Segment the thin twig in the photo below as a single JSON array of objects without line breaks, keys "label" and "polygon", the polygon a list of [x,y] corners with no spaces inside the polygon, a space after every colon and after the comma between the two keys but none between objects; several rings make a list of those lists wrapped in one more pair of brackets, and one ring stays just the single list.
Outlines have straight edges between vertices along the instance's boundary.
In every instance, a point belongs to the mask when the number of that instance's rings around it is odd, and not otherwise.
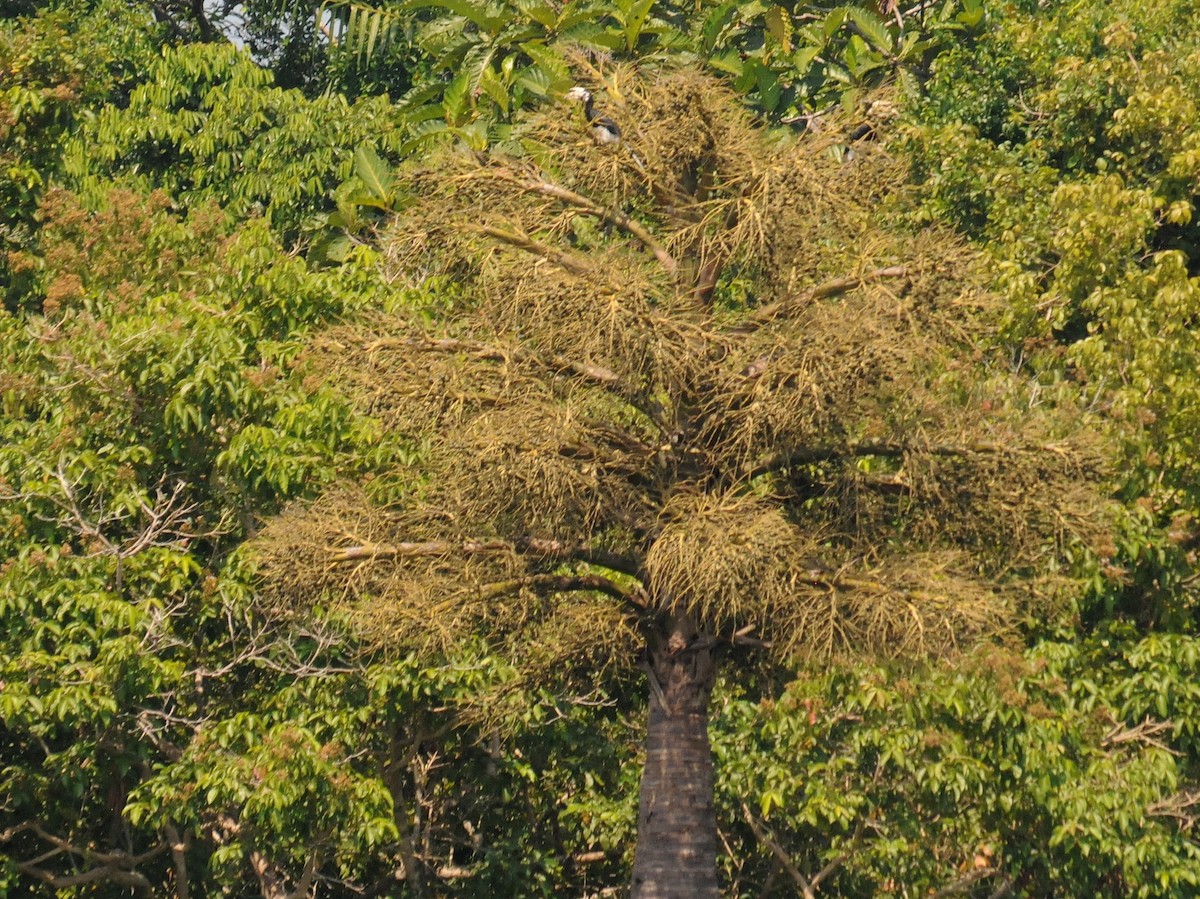
[{"label": "thin twig", "polygon": [[607,387],[612,387],[620,384],[620,378],[615,372],[595,364],[554,355],[544,356],[522,348],[502,348],[468,340],[415,336],[404,338],[380,338],[365,345],[365,349],[369,352],[381,349],[397,348],[422,349],[430,351],[466,354],[478,359],[501,362],[512,360],[533,364],[555,372],[569,372]]},{"label": "thin twig", "polygon": [[768,848],[800,889],[805,899],[815,899],[815,892],[812,884],[795,865],[790,856],[753,814],[747,804],[743,801],[742,805],[743,815],[757,839]]},{"label": "thin twig", "polygon": [[839,277],[784,299],[759,308],[749,317],[749,321],[740,325],[738,329],[753,328],[789,314],[796,308],[814,300],[827,298],[839,295],[880,280],[906,277],[910,271],[908,267],[900,265],[876,269],[862,275]]}]

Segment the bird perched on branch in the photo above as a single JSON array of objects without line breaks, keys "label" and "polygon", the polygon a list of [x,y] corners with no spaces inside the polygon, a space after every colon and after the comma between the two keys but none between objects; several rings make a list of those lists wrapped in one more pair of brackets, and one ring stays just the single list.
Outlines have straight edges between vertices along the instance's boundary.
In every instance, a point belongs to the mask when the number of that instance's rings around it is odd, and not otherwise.
[{"label": "bird perched on branch", "polygon": [[615,145],[620,143],[621,135],[620,128],[611,117],[603,115],[597,115],[594,108],[594,100],[590,91],[581,86],[575,86],[567,92],[566,99],[583,103],[583,111],[588,124],[588,129],[593,138],[598,144],[607,145]]}]

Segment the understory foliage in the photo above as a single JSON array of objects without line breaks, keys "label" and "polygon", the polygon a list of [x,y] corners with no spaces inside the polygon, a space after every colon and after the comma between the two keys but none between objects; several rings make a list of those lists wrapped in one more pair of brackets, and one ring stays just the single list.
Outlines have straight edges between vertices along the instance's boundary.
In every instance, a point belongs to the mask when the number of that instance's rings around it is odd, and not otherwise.
[{"label": "understory foliage", "polygon": [[[50,9],[31,20],[0,23],[0,287],[6,305],[15,305],[30,288],[37,275],[20,254],[36,245],[37,208],[43,192],[61,168],[61,149],[80,122],[105,103],[119,102],[141,71],[153,60],[159,36],[144,18],[119,3],[97,3],[92,10]],[[75,37],[80,30],[90,35],[90,40],[80,41]]]},{"label": "understory foliage", "polygon": [[1196,674],[1196,647],[1175,639],[1152,639],[1116,654],[1116,663],[1096,664],[1113,650],[1100,642],[1080,648],[1050,641],[1022,656],[992,647],[977,651],[950,668],[926,671],[866,667],[828,672],[794,681],[776,698],[755,703],[731,698],[722,704],[714,727],[716,755],[726,775],[718,789],[732,839],[748,848],[733,854],[731,895],[795,895],[803,880],[821,877],[820,893],[835,896],[1017,895],[1124,896],[1189,896],[1200,887],[1200,852],[1189,832],[1195,820],[1187,763],[1171,746],[1193,746],[1197,691],[1166,700],[1153,684],[1168,665],[1188,677]]},{"label": "understory foliage", "polygon": [[377,781],[340,766],[350,752],[332,736],[351,722],[324,721],[322,732],[292,719],[270,725],[276,684],[265,707],[247,707],[239,698],[249,683],[265,685],[312,664],[323,670],[333,639],[320,624],[268,630],[253,605],[247,568],[230,553],[259,509],[331,477],[353,447],[369,447],[376,435],[331,390],[305,381],[294,340],[309,326],[371,297],[370,283],[309,274],[302,261],[287,256],[262,222],[239,225],[215,207],[197,209],[185,222],[170,211],[167,198],[115,189],[95,208],[59,189],[43,196],[41,250],[48,281],[41,314],[0,318],[0,355],[7,360],[0,382],[0,498],[4,511],[0,604],[3,627],[0,710],[3,719],[4,879],[18,896],[40,882],[48,891],[72,889],[96,881],[145,890],[173,878],[202,886],[215,835],[227,820],[224,855],[244,853],[259,840],[286,844],[285,827],[239,826],[246,792],[210,796],[203,819],[191,818],[178,803],[144,829],[137,826],[148,814],[133,796],[202,746],[190,742],[204,729],[232,728],[240,743],[221,748],[225,758],[265,752],[284,730],[303,754],[327,767],[297,770],[305,792],[323,780],[347,799],[329,814],[368,822],[361,838],[374,845],[388,829],[389,802]]},{"label": "understory foliage", "polygon": [[80,190],[94,192],[118,174],[143,189],[162,188],[180,205],[214,201],[237,218],[260,214],[291,243],[305,230],[317,230],[316,214],[328,211],[330,189],[351,176],[355,147],[370,143],[380,152],[394,154],[400,143],[400,121],[385,97],[365,98],[353,103],[333,92],[311,100],[297,90],[276,88],[272,74],[252,61],[246,53],[230,45],[193,44],[167,50],[148,69],[124,106],[109,105],[80,131],[65,151],[65,169]]},{"label": "understory foliage", "polygon": [[799,5],[713,0],[684,4],[668,0],[575,0],[559,5],[543,0],[489,0],[472,4],[448,0],[392,3],[364,3],[340,0],[321,5],[317,23],[329,41],[330,75],[345,87],[397,90],[394,59],[415,54],[420,60],[405,73],[411,85],[399,99],[411,131],[411,148],[452,138],[478,148],[507,140],[522,112],[553,101],[569,88],[580,53],[597,60],[700,65],[726,79],[748,105],[770,120],[799,123],[816,130],[834,106],[857,110],[865,93],[884,84],[899,84],[914,92],[938,51],[976,30],[984,19],[981,0],[925,1],[902,15],[895,4],[820,3]]}]

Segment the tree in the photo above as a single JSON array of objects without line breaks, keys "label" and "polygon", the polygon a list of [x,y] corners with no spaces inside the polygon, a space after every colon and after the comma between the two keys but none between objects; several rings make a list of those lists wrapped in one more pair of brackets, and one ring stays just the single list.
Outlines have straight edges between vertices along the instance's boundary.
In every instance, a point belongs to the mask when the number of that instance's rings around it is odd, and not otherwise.
[{"label": "tree", "polygon": [[1200,399],[1195,360],[1199,348],[1193,311],[1200,296],[1200,225],[1194,215],[1200,94],[1187,68],[1200,51],[1191,25],[1196,8],[1184,2],[1143,7],[1125,2],[1085,7],[1080,16],[1042,6],[998,20],[972,51],[952,51],[940,58],[910,146],[926,213],[958,227],[993,257],[998,286],[1009,308],[1006,332],[1014,357],[1041,379],[1069,378],[1085,385],[1120,457],[1123,522],[1090,565],[1094,575],[1080,608],[1088,628],[1128,619],[1142,628],[1194,632],[1200,617],[1200,584],[1194,576],[1200,545],[1197,457]]},{"label": "tree", "polygon": [[605,666],[644,666],[650,706],[633,878],[635,897],[717,896],[717,846],[706,714],[719,658],[754,648],[784,658],[938,653],[1004,631],[1020,614],[1047,614],[1069,581],[1064,551],[1103,532],[1093,483],[1100,457],[1075,439],[1085,414],[1072,406],[1070,390],[1028,385],[986,347],[996,310],[972,255],[944,231],[909,232],[879,211],[900,173],[885,153],[868,149],[844,163],[828,150],[845,136],[797,142],[754,127],[729,91],[697,70],[598,69],[580,61],[604,111],[619,120],[626,142],[610,150],[593,144],[579,116],[564,105],[528,117],[514,135],[522,154],[447,152],[403,172],[409,203],[383,242],[391,278],[413,285],[410,313],[376,316],[328,333],[309,348],[315,362],[390,431],[427,446],[421,463],[366,483],[345,483],[279,516],[256,542],[266,588],[282,604],[343,606],[379,644],[441,650],[479,632],[510,647],[515,662],[541,683],[594,678]]},{"label": "tree", "polygon": [[[0,633],[0,793],[0,894],[45,895],[86,888],[91,895],[160,891],[185,899],[191,886],[240,883],[239,860],[265,858],[264,874],[278,875],[295,856],[335,859],[351,872],[390,831],[392,801],[372,769],[356,770],[343,753],[360,714],[388,716],[367,700],[347,709],[338,690],[324,695],[323,680],[341,677],[348,694],[373,676],[347,661],[337,628],[309,620],[293,628],[264,620],[254,603],[247,569],[231,551],[258,510],[317,485],[345,461],[352,446],[377,445],[377,434],[327,388],[305,384],[302,366],[290,366],[299,332],[373,295],[370,281],[316,272],[283,251],[261,220],[238,227],[218,209],[197,204],[185,221],[171,211],[168,197],[113,190],[102,204],[90,207],[62,189],[51,189],[40,202],[39,267],[46,284],[40,311],[0,317],[0,515]],[[322,795],[326,812],[316,833],[295,822],[308,794]],[[271,755],[274,793],[253,792],[255,765]],[[306,700],[325,711],[319,724],[299,717]],[[337,840],[324,830],[358,834],[356,839]],[[197,794],[198,770],[210,778]]]}]

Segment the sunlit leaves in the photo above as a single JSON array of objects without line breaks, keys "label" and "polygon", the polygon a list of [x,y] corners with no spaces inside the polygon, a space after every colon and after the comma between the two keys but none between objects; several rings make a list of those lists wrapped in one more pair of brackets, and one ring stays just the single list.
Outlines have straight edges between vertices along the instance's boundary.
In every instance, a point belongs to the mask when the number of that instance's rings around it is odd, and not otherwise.
[{"label": "sunlit leaves", "polygon": [[943,3],[920,18],[896,22],[862,6],[837,4],[826,10],[794,12],[788,7],[752,0],[714,4],[707,9],[699,31],[699,42],[713,67],[734,77],[737,89],[745,94],[769,116],[787,119],[818,112],[840,101],[852,106],[862,91],[898,79],[905,88],[913,88],[934,53],[957,40],[965,25],[954,17],[958,3]]},{"label": "sunlit leaves", "polygon": [[313,213],[328,208],[330,188],[352,174],[354,147],[369,138],[378,149],[396,151],[400,142],[399,122],[387,98],[369,98],[350,104],[344,97],[329,94],[310,101],[297,91],[275,88],[271,74],[234,47],[204,44],[185,46],[165,52],[131,96],[128,108],[108,107],[67,152],[67,170],[87,191],[103,191],[106,179],[119,172],[148,187],[163,187],[179,201],[214,200],[234,215],[264,214],[278,231],[294,239]]},{"label": "sunlit leaves", "polygon": [[913,145],[929,208],[981,240],[996,259],[997,283],[1009,298],[1014,357],[1047,373],[1072,379],[1111,425],[1122,476],[1117,487],[1126,501],[1140,503],[1126,532],[1139,538],[1102,549],[1099,567],[1110,584],[1096,589],[1088,618],[1122,614],[1175,628],[1194,620],[1199,603],[1189,572],[1196,565],[1197,449],[1200,444],[1195,315],[1200,237],[1193,215],[1199,93],[1192,72],[1200,50],[1193,36],[1194,10],[1177,3],[1145,7],[1123,3],[1083,6],[1069,12],[1048,8],[1007,18],[971,50],[952,50],[940,58],[921,113],[928,125]]},{"label": "sunlit leaves", "polygon": [[733,831],[747,837],[748,856],[734,859],[730,873],[748,895],[771,861],[770,849],[746,830],[745,802],[798,864],[810,858],[810,872],[836,860],[829,888],[846,895],[945,890],[969,871],[991,892],[1019,879],[1031,892],[1171,897],[1189,894],[1200,882],[1200,853],[1166,810],[1179,800],[1188,761],[1167,750],[1160,738],[1191,719],[1194,689],[1159,705],[1163,681],[1190,682],[1197,661],[1195,639],[1149,639],[1120,650],[1108,641],[1083,648],[1052,642],[1022,657],[990,650],[949,670],[890,672],[862,669],[826,674],[791,684],[777,700],[754,704],[728,699],[716,724],[715,746],[724,780],[718,792]]}]

